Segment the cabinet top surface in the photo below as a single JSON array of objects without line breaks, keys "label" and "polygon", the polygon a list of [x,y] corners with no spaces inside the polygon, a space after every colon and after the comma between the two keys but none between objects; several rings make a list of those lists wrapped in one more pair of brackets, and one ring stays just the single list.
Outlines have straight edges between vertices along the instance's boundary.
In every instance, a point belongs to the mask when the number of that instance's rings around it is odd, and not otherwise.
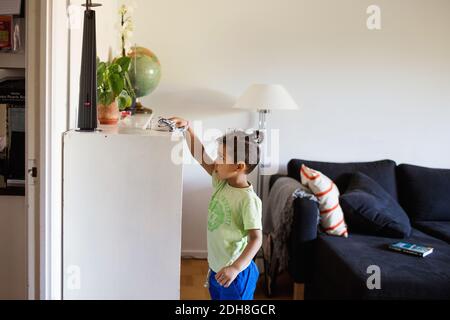
[{"label": "cabinet top surface", "polygon": [[65,135],[70,135],[77,134],[99,136],[118,136],[116,135],[123,136],[133,136],[154,137],[179,138],[183,137],[183,133],[173,133],[160,131],[150,130],[145,130],[132,128],[113,126],[100,126],[97,131],[93,132],[80,132],[76,130],[70,130],[65,133]]}]

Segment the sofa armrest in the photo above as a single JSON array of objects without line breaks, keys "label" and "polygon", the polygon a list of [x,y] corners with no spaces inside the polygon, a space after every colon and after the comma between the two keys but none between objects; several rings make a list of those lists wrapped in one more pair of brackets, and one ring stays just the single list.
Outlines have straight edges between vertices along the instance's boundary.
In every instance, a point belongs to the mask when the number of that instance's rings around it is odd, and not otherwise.
[{"label": "sofa armrest", "polygon": [[291,275],[297,283],[304,283],[310,272],[309,267],[311,263],[314,243],[317,237],[318,229],[318,220],[319,208],[317,203],[311,200],[299,198],[294,201],[294,214],[289,249],[289,271]]},{"label": "sofa armrest", "polygon": [[269,185],[269,191],[270,191],[277,180],[284,177],[288,177],[286,175],[278,174],[274,175],[273,174],[270,178]]}]

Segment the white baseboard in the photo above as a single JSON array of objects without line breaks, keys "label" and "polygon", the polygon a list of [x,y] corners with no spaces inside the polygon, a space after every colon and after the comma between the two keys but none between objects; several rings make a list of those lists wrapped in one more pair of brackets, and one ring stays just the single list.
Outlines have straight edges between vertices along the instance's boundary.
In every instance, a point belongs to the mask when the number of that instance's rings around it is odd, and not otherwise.
[{"label": "white baseboard", "polygon": [[207,259],[207,251],[201,250],[183,250],[181,255],[182,257],[182,258],[201,259]]}]

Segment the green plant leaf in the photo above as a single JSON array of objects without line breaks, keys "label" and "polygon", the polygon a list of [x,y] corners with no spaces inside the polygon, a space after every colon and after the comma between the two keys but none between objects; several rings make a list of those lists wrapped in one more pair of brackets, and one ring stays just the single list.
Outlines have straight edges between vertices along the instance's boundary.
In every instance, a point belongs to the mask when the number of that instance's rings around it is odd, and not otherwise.
[{"label": "green plant leaf", "polygon": [[120,109],[122,110],[131,106],[135,93],[134,88],[132,87],[128,72],[131,66],[132,58],[126,57],[115,58],[112,62],[102,62],[97,58],[97,94],[99,103],[105,105],[109,105],[117,99]]},{"label": "green plant leaf", "polygon": [[120,65],[115,63],[112,63],[109,67],[109,69],[108,67],[110,73],[115,74],[120,74],[122,71],[122,69]]},{"label": "green plant leaf", "polygon": [[102,86],[104,82],[104,76],[106,69],[107,68],[105,63],[103,62],[101,62],[97,64],[97,80],[98,86]]},{"label": "green plant leaf", "polygon": [[121,72],[125,73],[126,72],[130,69],[131,63],[131,58],[124,56],[126,57],[120,57],[114,62],[121,66]]},{"label": "green plant leaf", "polygon": [[99,100],[98,102],[103,105],[106,106],[108,106],[114,102],[115,98],[115,96],[113,92],[109,91],[102,91],[104,92],[100,92],[98,96]]},{"label": "green plant leaf", "polygon": [[132,102],[132,99],[124,89],[118,97],[118,106],[120,110],[123,110],[131,106]]},{"label": "green plant leaf", "polygon": [[107,65],[106,67],[106,63],[102,62],[101,62],[97,64],[97,74],[102,74],[105,72]]},{"label": "green plant leaf", "polygon": [[124,79],[118,74],[111,74],[109,78],[110,83],[112,90],[116,96],[120,95],[124,88]]}]

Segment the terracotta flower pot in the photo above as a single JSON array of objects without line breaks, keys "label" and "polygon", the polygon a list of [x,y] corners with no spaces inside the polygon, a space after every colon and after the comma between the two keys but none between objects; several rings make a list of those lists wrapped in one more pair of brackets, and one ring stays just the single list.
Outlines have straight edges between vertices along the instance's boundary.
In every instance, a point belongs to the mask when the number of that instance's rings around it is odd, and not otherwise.
[{"label": "terracotta flower pot", "polygon": [[120,116],[120,112],[117,103],[114,101],[113,103],[108,106],[107,106],[100,104],[98,106],[98,119],[102,125],[115,125],[118,123]]}]

